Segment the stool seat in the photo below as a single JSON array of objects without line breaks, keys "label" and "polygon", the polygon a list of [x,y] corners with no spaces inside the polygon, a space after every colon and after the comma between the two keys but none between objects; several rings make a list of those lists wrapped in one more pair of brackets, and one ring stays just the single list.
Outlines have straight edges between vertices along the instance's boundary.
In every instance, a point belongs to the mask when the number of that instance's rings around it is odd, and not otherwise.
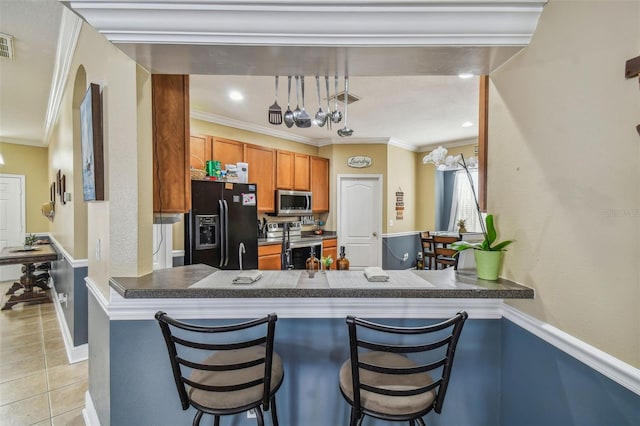
[{"label": "stool seat", "polygon": [[[360,393],[362,408],[375,412],[401,416],[425,411],[433,402],[436,396],[434,389],[427,392],[409,396],[389,396],[363,390]],[[367,370],[360,370],[360,384],[391,390],[413,390],[425,387],[433,383],[432,377],[426,372],[404,375],[395,375],[379,373]],[[359,358],[362,362],[378,366],[397,368],[418,367],[416,363],[404,356],[392,353],[373,351],[360,354]],[[339,376],[340,386],[344,395],[353,401],[353,384],[351,363],[348,359],[342,365]]]},{"label": "stool seat", "polygon": [[[263,395],[263,385],[261,384],[245,389],[221,392],[209,391],[193,388],[189,389],[189,397],[193,403],[215,410],[225,410],[239,408],[262,401]],[[194,382],[209,386],[230,386],[260,380],[264,375],[264,363],[243,369],[227,371],[216,371],[194,370],[189,379]],[[205,359],[201,364],[221,366],[253,361],[266,358],[266,348],[262,346],[255,346],[247,348],[218,352]],[[271,392],[275,391],[282,383],[284,372],[281,357],[274,351],[271,372]]]}]

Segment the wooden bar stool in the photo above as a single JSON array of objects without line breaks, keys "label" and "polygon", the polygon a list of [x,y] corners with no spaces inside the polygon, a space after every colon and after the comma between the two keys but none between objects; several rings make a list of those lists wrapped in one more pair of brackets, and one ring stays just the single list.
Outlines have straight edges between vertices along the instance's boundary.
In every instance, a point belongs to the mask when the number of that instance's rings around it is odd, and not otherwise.
[{"label": "wooden bar stool", "polygon": [[[167,346],[174,378],[183,410],[187,410],[191,406],[197,410],[193,422],[194,426],[198,425],[204,413],[214,415],[214,425],[219,426],[220,416],[235,414],[255,409],[258,426],[264,426],[262,407],[266,411],[271,411],[272,425],[278,426],[275,394],[282,384],[284,374],[282,360],[273,349],[277,316],[272,313],[265,317],[241,323],[221,326],[203,326],[185,323],[169,317],[165,312],[159,311],[155,316],[159,323]],[[232,333],[252,329],[257,333],[261,325],[267,330],[264,334],[244,340],[229,343]],[[181,371],[185,367],[192,370],[188,377]]]},{"label": "wooden bar stool", "polygon": [[458,261],[457,250],[450,247],[451,244],[462,239],[458,234],[457,236],[433,236],[433,243],[435,255],[435,269],[443,269],[452,266],[456,269]]},{"label": "wooden bar stool", "polygon": [[[414,327],[397,327],[375,323],[351,316],[346,319],[349,331],[350,359],[344,362],[340,370],[339,379],[342,395],[351,406],[350,426],[361,425],[365,415],[389,421],[408,421],[411,426],[425,425],[422,417],[431,411],[441,413],[452,369],[456,347],[464,324],[468,316],[464,310],[453,317],[435,325]],[[395,343],[386,343],[392,335],[415,336],[420,337],[406,338],[412,342],[398,341],[405,338],[397,338]],[[414,354],[411,359],[404,354]],[[359,330],[366,339],[359,337]]]},{"label": "wooden bar stool", "polygon": [[428,261],[428,269],[434,269],[434,265],[435,253],[433,245],[433,236],[430,235],[429,231],[423,231],[425,232],[420,232],[421,248],[425,264],[426,266]]}]

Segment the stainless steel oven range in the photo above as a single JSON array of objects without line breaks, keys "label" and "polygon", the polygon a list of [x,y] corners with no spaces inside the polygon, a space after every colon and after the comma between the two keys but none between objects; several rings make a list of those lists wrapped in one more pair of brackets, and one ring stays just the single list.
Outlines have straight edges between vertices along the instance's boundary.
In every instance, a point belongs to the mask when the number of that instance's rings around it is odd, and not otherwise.
[{"label": "stainless steel oven range", "polygon": [[306,269],[306,261],[310,254],[311,248],[314,248],[316,257],[320,258],[322,253],[322,238],[314,236],[302,236],[302,225],[300,221],[294,222],[271,222],[267,223],[267,242],[278,242],[283,244],[282,269]]}]

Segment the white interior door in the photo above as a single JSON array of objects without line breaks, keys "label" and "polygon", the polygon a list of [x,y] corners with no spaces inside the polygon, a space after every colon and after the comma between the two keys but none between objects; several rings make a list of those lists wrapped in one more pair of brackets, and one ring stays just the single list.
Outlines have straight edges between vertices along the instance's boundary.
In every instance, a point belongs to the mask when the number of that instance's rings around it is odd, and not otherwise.
[{"label": "white interior door", "polygon": [[[17,246],[23,244],[25,233],[25,183],[24,176],[18,175],[0,174],[0,249],[9,246]],[[0,267],[0,281],[5,281],[14,280],[20,277],[21,265],[6,265]]]},{"label": "white interior door", "polygon": [[340,246],[345,246],[346,255],[350,263],[350,269],[362,269],[368,266],[382,266],[382,260],[382,175],[338,175],[338,219],[337,224],[338,242]]}]

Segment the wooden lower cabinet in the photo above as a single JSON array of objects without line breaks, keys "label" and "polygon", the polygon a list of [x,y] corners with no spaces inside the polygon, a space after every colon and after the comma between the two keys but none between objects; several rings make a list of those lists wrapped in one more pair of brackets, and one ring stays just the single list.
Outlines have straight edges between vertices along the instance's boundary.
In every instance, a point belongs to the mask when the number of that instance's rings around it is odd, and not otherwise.
[{"label": "wooden lower cabinet", "polygon": [[281,270],[281,244],[273,244],[271,245],[258,246],[258,270]]},{"label": "wooden lower cabinet", "polygon": [[323,250],[322,257],[332,256],[333,263],[329,269],[336,270],[336,263],[338,255],[337,250],[337,238],[332,238],[330,239],[324,239],[322,243],[323,245]]}]

